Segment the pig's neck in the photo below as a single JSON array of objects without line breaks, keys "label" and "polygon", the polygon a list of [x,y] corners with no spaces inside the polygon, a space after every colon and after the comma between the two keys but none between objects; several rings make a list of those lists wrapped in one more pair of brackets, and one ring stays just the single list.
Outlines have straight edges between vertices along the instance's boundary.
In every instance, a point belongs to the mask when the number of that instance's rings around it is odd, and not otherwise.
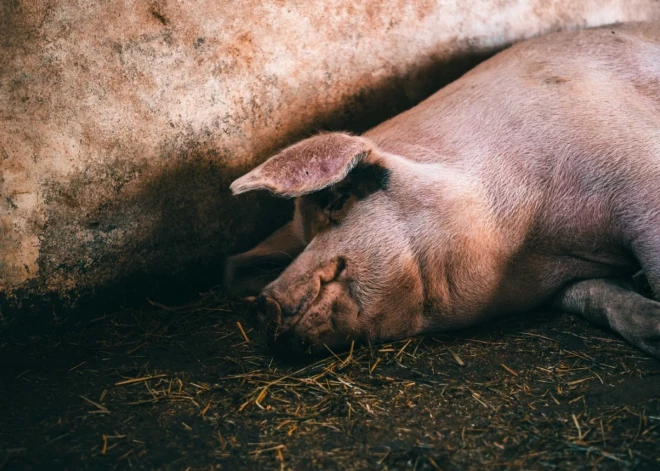
[{"label": "pig's neck", "polygon": [[467,171],[450,167],[444,164],[421,164],[408,161],[405,166],[407,171],[398,173],[407,181],[408,192],[400,197],[410,232],[410,240],[416,254],[425,291],[426,310],[429,314],[429,320],[437,328],[448,329],[464,327],[484,320],[500,287],[505,266],[524,240],[523,221],[507,228],[504,234],[501,222],[498,223],[484,187],[474,175]]}]

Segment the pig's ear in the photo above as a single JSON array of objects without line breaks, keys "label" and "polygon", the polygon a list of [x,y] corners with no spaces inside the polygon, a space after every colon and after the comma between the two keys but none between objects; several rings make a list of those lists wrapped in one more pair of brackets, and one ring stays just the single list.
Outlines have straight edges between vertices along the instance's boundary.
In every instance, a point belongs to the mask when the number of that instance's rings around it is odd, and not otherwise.
[{"label": "pig's ear", "polygon": [[361,161],[369,155],[373,146],[368,139],[341,133],[330,133],[309,138],[283,150],[247,174],[232,183],[230,189],[236,195],[252,190],[265,189],[276,195],[286,197],[295,197],[314,192],[339,182]]}]

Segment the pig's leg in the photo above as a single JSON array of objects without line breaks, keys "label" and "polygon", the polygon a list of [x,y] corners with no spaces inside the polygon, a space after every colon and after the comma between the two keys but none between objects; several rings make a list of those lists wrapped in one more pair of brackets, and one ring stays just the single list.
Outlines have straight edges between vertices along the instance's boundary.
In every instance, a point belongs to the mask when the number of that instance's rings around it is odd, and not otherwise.
[{"label": "pig's leg", "polygon": [[593,279],[576,282],[567,286],[554,298],[553,306],[564,311],[580,315],[597,325],[607,327],[616,332],[633,345],[655,357],[660,359],[660,303],[642,296],[634,291],[635,287],[631,279]]},{"label": "pig's leg", "polygon": [[250,296],[258,294],[266,285],[278,277],[281,272],[304,250],[305,244],[296,221],[291,221],[271,235],[261,243],[250,251],[230,257],[226,262],[225,271],[225,286],[232,294],[240,296]]},{"label": "pig's leg", "polygon": [[[653,230],[648,230],[643,236],[639,237],[633,245],[633,251],[636,257],[639,261],[645,276],[653,292],[655,299],[660,300],[660,232]],[[660,227],[658,224],[654,227]]]}]

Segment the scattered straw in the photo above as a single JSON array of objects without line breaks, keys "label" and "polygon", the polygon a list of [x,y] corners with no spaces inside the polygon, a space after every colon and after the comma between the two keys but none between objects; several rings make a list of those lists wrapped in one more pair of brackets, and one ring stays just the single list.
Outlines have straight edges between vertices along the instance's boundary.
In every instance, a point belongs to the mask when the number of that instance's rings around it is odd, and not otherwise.
[{"label": "scattered straw", "polygon": [[89,412],[91,413],[103,413],[110,414],[110,411],[104,406],[82,395],[78,396],[90,404],[98,408],[97,409],[99,410],[94,411]]},{"label": "scattered straw", "polygon": [[450,352],[457,364],[463,367],[465,366],[465,363],[464,362],[458,354],[451,349],[452,348],[447,347],[447,350]]},{"label": "scattered straw", "polygon": [[149,381],[157,378],[161,378],[166,376],[168,375],[162,374],[158,375],[146,376],[143,377],[133,378],[125,380],[120,381],[115,383],[115,386],[119,386],[132,384],[140,382]]},{"label": "scattered straw", "polygon": [[[0,342],[2,358],[39,358],[39,364],[22,361],[20,369],[8,371],[12,407],[2,415],[9,425],[0,429],[0,441],[14,449],[29,448],[31,462],[15,468],[47,467],[40,457],[66,452],[73,468],[79,455],[89,468],[146,468],[181,467],[182,462],[203,470],[218,465],[227,469],[550,469],[657,468],[657,444],[660,440],[659,366],[621,341],[568,316],[488,324],[481,329],[367,346],[351,343],[345,352],[330,348],[322,358],[296,355],[291,359],[274,358],[257,331],[244,328],[244,305],[212,293],[195,304],[173,307],[154,302],[152,311],[131,310],[110,314],[62,336],[25,342],[26,347],[7,350],[9,344]],[[12,435],[24,426],[27,415],[41,425],[30,432],[29,447]],[[29,397],[48,397],[36,408]],[[69,413],[72,394],[79,406]],[[49,356],[61,351],[61,356],[49,363]],[[57,420],[42,421],[44,414]],[[166,461],[178,455],[183,461]]]},{"label": "scattered straw", "polygon": [[513,370],[507,366],[503,363],[500,363],[500,366],[504,369],[509,373],[516,377],[520,376],[518,374],[518,373]]},{"label": "scattered straw", "polygon": [[242,335],[245,340],[246,343],[249,343],[250,341],[245,331],[240,322],[241,321],[237,321],[236,324]]}]

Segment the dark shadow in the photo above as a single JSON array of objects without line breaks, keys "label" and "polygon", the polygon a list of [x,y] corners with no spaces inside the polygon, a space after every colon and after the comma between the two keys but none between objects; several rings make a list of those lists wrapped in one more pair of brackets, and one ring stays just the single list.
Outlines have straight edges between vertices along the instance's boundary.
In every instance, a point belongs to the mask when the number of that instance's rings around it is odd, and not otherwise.
[{"label": "dark shadow", "polygon": [[[203,141],[196,141],[193,136],[186,142],[185,147],[163,156],[173,163],[141,187],[138,193],[105,201],[89,214],[80,215],[81,201],[89,195],[90,170],[64,185],[53,183],[45,189],[50,210],[39,261],[40,275],[33,283],[0,303],[4,325],[19,323],[27,329],[48,328],[49,321],[71,317],[92,318],[123,306],[146,305],[148,298],[167,304],[180,304],[221,283],[223,262],[227,255],[249,249],[291,217],[292,201],[276,199],[263,193],[232,197],[227,187],[240,174],[220,163],[230,158]],[[443,62],[430,58],[427,64],[405,75],[386,78],[377,88],[362,90],[345,100],[341,106],[304,127],[292,130],[280,144],[284,146],[322,130],[344,130],[360,133],[413,106],[494,53],[495,51],[470,52]],[[78,285],[92,287],[64,294],[43,295],[49,280],[60,280],[74,277]],[[114,248],[109,242],[117,231],[125,231],[129,245],[118,244]],[[81,225],[94,235],[82,244],[75,237]],[[129,227],[142,217],[152,219],[141,227]],[[112,174],[112,163],[105,163],[99,173]],[[111,181],[119,194],[124,181]],[[126,173],[125,168],[115,171],[119,178]],[[277,149],[266,149],[262,159]],[[131,272],[122,271],[123,267],[133,267]],[[99,179],[99,186],[109,184]]]}]

